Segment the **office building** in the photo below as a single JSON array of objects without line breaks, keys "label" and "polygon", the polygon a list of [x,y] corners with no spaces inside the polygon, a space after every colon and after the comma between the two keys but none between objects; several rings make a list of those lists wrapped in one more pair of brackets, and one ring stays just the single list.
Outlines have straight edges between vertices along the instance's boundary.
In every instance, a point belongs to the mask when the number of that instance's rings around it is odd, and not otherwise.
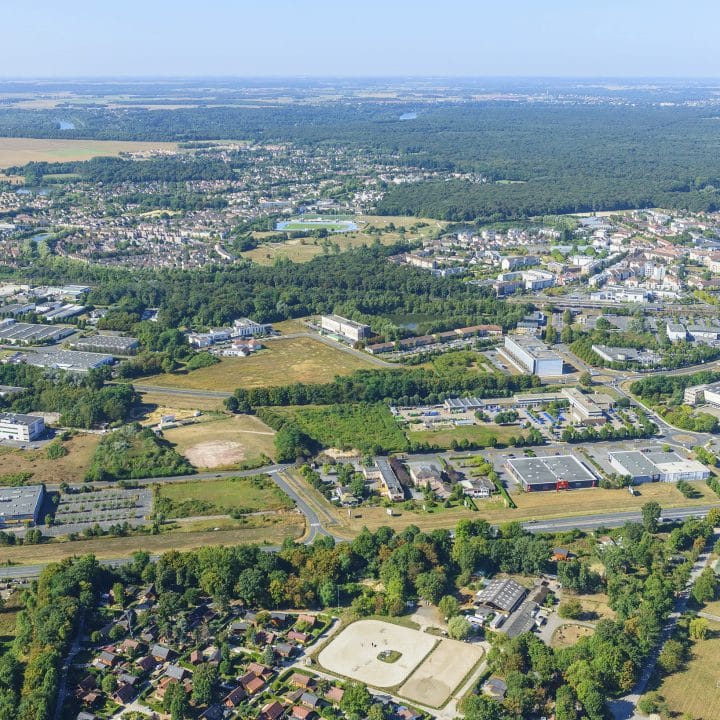
[{"label": "office building", "polygon": [[563,372],[563,362],[561,357],[551,350],[542,342],[536,338],[528,336],[505,336],[505,347],[501,349],[500,354],[523,371],[542,377],[562,376]]},{"label": "office building", "polygon": [[353,342],[359,342],[370,336],[370,326],[365,324],[359,323],[334,314],[332,315],[325,315],[321,316],[321,328],[328,332],[339,335]]},{"label": "office building", "polygon": [[38,416],[9,413],[0,413],[0,439],[29,442],[41,436],[45,429],[44,421],[43,417]]}]

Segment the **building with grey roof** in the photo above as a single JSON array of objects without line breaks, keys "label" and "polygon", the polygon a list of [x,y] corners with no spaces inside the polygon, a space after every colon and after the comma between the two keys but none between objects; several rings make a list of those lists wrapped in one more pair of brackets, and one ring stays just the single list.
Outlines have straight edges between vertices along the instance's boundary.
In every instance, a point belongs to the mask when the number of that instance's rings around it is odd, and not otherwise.
[{"label": "building with grey roof", "polygon": [[71,342],[70,346],[74,349],[79,351],[125,355],[129,355],[134,354],[139,346],[139,342],[137,338],[127,336],[109,335],[95,335],[78,339]]},{"label": "building with grey roof", "polygon": [[10,525],[21,524],[28,521],[38,523],[45,493],[44,485],[29,485],[17,487],[0,487],[0,525]]},{"label": "building with grey roof", "polygon": [[514,580],[510,579],[492,579],[488,585],[476,594],[475,605],[484,606],[505,613],[511,613],[527,595],[527,589]]},{"label": "building with grey roof", "polygon": [[12,344],[25,344],[55,342],[73,333],[73,329],[59,326],[17,322],[9,319],[0,324],[0,342]]},{"label": "building with grey roof", "polygon": [[507,460],[504,467],[507,471],[527,492],[534,491],[543,491],[563,489],[574,489],[596,487],[597,479],[593,472],[589,469],[573,455],[564,455],[529,458],[512,458]]},{"label": "building with grey roof", "polygon": [[613,452],[608,453],[608,459],[611,466],[622,476],[630,476],[635,484],[650,482],[677,482],[681,480],[689,481],[706,479],[711,472],[698,461],[683,458],[675,452],[668,453],[652,450],[633,450]]},{"label": "building with grey roof", "polygon": [[506,336],[504,347],[500,350],[500,354],[522,370],[540,377],[554,377],[563,375],[563,361],[561,357],[541,341],[534,337],[526,336]]},{"label": "building with grey roof", "polygon": [[27,442],[34,440],[42,435],[45,429],[44,418],[40,416],[28,415],[4,412],[0,414],[0,439]]},{"label": "building with grey roof", "polygon": [[72,372],[88,372],[89,370],[112,364],[115,359],[110,355],[81,351],[51,350],[41,350],[20,354],[19,361],[38,367],[66,370]]}]

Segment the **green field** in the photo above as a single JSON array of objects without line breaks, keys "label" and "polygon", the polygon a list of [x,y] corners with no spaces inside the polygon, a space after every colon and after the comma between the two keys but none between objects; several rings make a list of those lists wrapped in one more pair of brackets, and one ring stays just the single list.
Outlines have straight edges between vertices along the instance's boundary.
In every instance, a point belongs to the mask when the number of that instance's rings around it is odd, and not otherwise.
[{"label": "green field", "polygon": [[222,358],[219,364],[192,371],[158,375],[144,378],[140,384],[149,386],[191,388],[232,392],[236,387],[248,388],[284,385],[292,383],[320,383],[332,381],[337,375],[347,375],[359,369],[375,367],[372,362],[361,357],[330,346],[308,337],[282,338],[266,341],[266,348],[246,358]]},{"label": "green field", "polygon": [[412,442],[427,443],[432,446],[436,445],[442,448],[450,448],[453,440],[460,442],[465,441],[486,447],[492,444],[493,438],[499,445],[506,444],[509,438],[518,436],[522,434],[522,430],[519,425],[502,426],[491,424],[483,424],[446,428],[435,430],[425,430],[413,431],[411,425],[408,429],[407,437]]},{"label": "green field", "polygon": [[299,406],[270,408],[272,412],[284,417],[289,417],[305,433],[324,447],[332,447],[344,449],[358,449],[364,452],[394,452],[407,450],[407,440],[387,407],[382,404],[362,404],[353,405]]},{"label": "green field", "polygon": [[227,514],[233,511],[253,512],[291,509],[294,503],[265,474],[251,477],[225,478],[214,480],[204,480],[161,485],[156,508],[169,519],[209,515],[218,515]]}]

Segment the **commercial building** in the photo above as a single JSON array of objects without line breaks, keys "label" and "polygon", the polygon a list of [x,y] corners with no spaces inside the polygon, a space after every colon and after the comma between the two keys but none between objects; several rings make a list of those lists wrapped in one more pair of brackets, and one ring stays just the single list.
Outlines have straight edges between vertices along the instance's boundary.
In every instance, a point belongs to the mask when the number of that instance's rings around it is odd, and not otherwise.
[{"label": "commercial building", "polygon": [[337,315],[325,315],[321,316],[321,328],[328,332],[336,334],[354,342],[358,342],[367,338],[370,334],[370,326],[347,319]]},{"label": "commercial building", "polygon": [[0,439],[29,442],[41,436],[45,428],[43,417],[38,416],[10,413],[0,413]]},{"label": "commercial building", "polygon": [[657,353],[646,350],[640,350],[633,348],[614,347],[602,345],[592,345],[592,350],[603,360],[607,363],[619,363],[632,362],[644,367],[648,367],[658,364],[661,360],[661,356]]},{"label": "commercial building", "polygon": [[386,457],[375,457],[375,468],[366,468],[364,473],[366,478],[378,482],[385,495],[393,502],[401,502],[405,497],[403,488],[389,462]]},{"label": "commercial building", "polygon": [[691,405],[708,404],[716,407],[720,407],[720,382],[693,386],[685,389],[684,394],[684,402]]},{"label": "commercial building", "polygon": [[610,396],[598,393],[592,394],[585,394],[581,392],[576,388],[564,388],[561,393],[562,397],[568,401],[570,406],[572,415],[576,421],[586,425],[603,425],[607,420],[606,412],[614,406],[614,401]]},{"label": "commercial building", "polygon": [[257,335],[263,335],[271,332],[272,328],[271,324],[267,323],[259,323],[248,318],[239,318],[234,321],[230,332],[232,337],[237,337],[241,338],[246,337],[253,337]]},{"label": "commercial building", "polygon": [[23,344],[55,342],[73,333],[74,329],[51,325],[47,325],[17,322],[9,318],[0,322],[0,342],[12,344]]},{"label": "commercial building", "polygon": [[114,358],[110,355],[80,351],[46,350],[34,352],[19,353],[14,360],[38,367],[58,369],[73,372],[87,372],[92,369],[96,369],[106,365],[114,364]]},{"label": "commercial building", "polygon": [[445,400],[443,404],[445,409],[452,412],[463,412],[473,410],[477,410],[485,406],[485,401],[476,397],[465,397],[461,398],[449,398]]},{"label": "commercial building", "polygon": [[487,607],[505,613],[511,613],[518,607],[527,594],[527,589],[514,580],[510,579],[492,579],[488,585],[476,594],[475,604],[483,607]]},{"label": "commercial building", "polygon": [[561,393],[538,393],[532,394],[515,395],[514,398],[515,405],[520,408],[530,408],[539,407],[555,401],[561,401],[565,399]]},{"label": "commercial building", "polygon": [[575,489],[595,487],[597,483],[597,477],[589,469],[574,456],[570,455],[543,457],[508,459],[505,464],[505,469],[523,488],[527,492]]},{"label": "commercial building", "polygon": [[607,454],[611,466],[622,476],[631,476],[634,485],[649,482],[677,482],[681,480],[689,481],[706,479],[710,473],[708,469],[696,460],[684,459],[674,452],[664,452],[653,450],[614,451]]},{"label": "commercial building", "polygon": [[73,349],[85,352],[90,352],[105,353],[123,355],[131,355],[135,353],[139,347],[139,343],[138,339],[126,336],[108,335],[95,335],[78,339],[69,343]]},{"label": "commercial building", "polygon": [[525,336],[506,336],[504,348],[500,349],[501,354],[513,364],[527,372],[542,377],[551,377],[563,375],[563,362],[561,357],[547,347],[544,343],[533,337]]},{"label": "commercial building", "polygon": [[45,494],[45,490],[43,484],[17,487],[0,487],[0,525],[9,525],[20,524],[28,521],[38,523]]}]

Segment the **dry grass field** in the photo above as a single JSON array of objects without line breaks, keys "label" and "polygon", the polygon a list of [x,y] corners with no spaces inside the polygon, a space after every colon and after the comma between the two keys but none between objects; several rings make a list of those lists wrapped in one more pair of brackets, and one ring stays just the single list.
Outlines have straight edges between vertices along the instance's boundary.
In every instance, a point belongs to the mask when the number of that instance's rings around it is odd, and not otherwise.
[{"label": "dry grass field", "polygon": [[585,626],[573,624],[569,623],[558,627],[553,634],[551,640],[551,647],[558,648],[572,647],[582,638],[591,636],[594,632],[593,629]]},{"label": "dry grass field", "polygon": [[[402,239],[403,235],[397,229],[377,235],[367,231],[372,227],[382,229],[386,228],[392,223],[397,228],[405,228],[404,238],[408,240],[418,240],[432,236],[439,230],[445,228],[448,223],[436,220],[399,216],[362,216],[354,220],[358,225],[358,231],[333,234],[322,240],[313,238],[295,239],[280,243],[266,244],[241,254],[259,264],[270,265],[277,258],[285,258],[298,263],[306,262],[324,252],[323,243],[337,244],[342,251],[355,247],[373,244],[377,238],[383,245],[390,245]],[[253,234],[259,239],[276,234],[275,232],[259,232]]]},{"label": "dry grass field", "polygon": [[720,662],[720,625],[711,623],[709,627],[711,631],[707,639],[694,642],[690,649],[691,659],[683,670],[665,678],[658,689],[658,693],[665,699],[674,718],[686,713],[695,720],[717,720],[720,716],[720,673],[718,669]]},{"label": "dry grass field", "polygon": [[311,338],[301,337],[273,340],[266,343],[268,347],[246,358],[223,358],[219,364],[186,373],[164,374],[144,378],[142,384],[160,387],[173,387],[232,392],[237,387],[249,388],[282,385],[298,382],[309,383],[319,383],[331,381],[338,375],[347,375],[358,369],[376,367],[370,361],[327,345]]},{"label": "dry grass field", "polygon": [[274,438],[275,432],[256,417],[247,415],[217,418],[163,431],[165,438],[174,445],[176,450],[198,468],[212,468],[225,467],[245,461],[257,459],[263,454],[272,459],[274,454]]},{"label": "dry grass field", "polygon": [[41,482],[52,484],[58,484],[62,482],[82,482],[89,466],[91,457],[100,439],[100,435],[80,434],[63,443],[69,452],[66,456],[53,460],[48,460],[45,449],[33,450],[23,450],[0,447],[0,475],[31,472],[33,476],[30,481],[34,483]]},{"label": "dry grass field", "polygon": [[489,444],[491,439],[495,438],[500,444],[506,443],[510,437],[521,435],[524,431],[517,425],[501,426],[493,424],[484,424],[482,425],[475,425],[451,427],[434,430],[414,430],[412,425],[407,427],[407,437],[412,442],[425,442],[445,448],[450,448],[453,440],[461,441],[466,440],[476,443]]},{"label": "dry grass field", "polygon": [[0,138],[0,168],[22,165],[31,162],[54,162],[83,161],[99,156],[116,156],[121,153],[136,152],[145,152],[153,150],[177,150],[177,143],[82,140],[11,138]]},{"label": "dry grass field", "polygon": [[[59,561],[65,558],[91,553],[100,559],[125,558],[137,551],[146,551],[152,554],[159,554],[172,550],[185,551],[207,546],[246,544],[257,544],[280,545],[285,537],[300,538],[306,525],[300,514],[288,513],[280,516],[270,516],[258,527],[244,527],[243,520],[233,521],[211,521],[188,527],[181,526],[176,530],[156,535],[141,535],[116,538],[108,537],[72,542],[55,542],[44,544],[0,549],[0,563],[8,562],[24,565],[44,564]],[[215,532],[214,527],[221,528]]]},{"label": "dry grass field", "polygon": [[146,421],[159,421],[161,415],[168,415],[173,414],[180,418],[192,414],[192,411],[199,410],[203,412],[224,411],[223,398],[217,398],[193,396],[186,396],[150,391],[139,391],[142,397],[143,409]]}]

